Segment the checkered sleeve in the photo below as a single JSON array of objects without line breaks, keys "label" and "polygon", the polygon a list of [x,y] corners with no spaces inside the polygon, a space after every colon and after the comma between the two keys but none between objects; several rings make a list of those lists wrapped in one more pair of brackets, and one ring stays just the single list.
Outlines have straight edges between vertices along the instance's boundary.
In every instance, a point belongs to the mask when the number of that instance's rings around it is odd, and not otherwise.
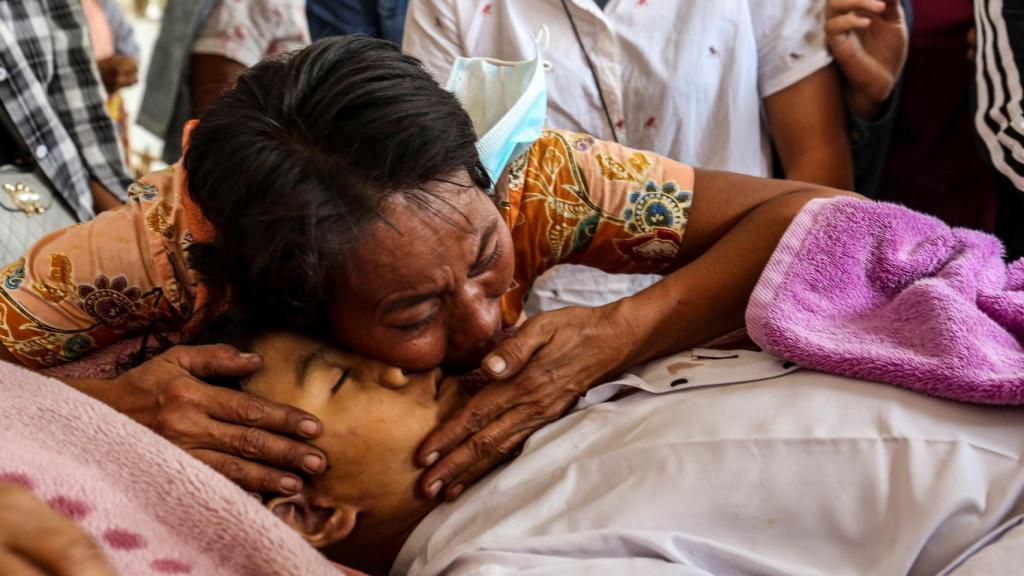
[{"label": "checkered sleeve", "polygon": [[90,175],[123,201],[128,199],[126,190],[131,181],[126,169],[116,129],[106,110],[105,103],[106,97],[100,81],[80,2],[76,0],[49,0],[51,22],[56,29],[53,38],[66,46],[57,45],[54,51],[54,76],[48,91],[51,105],[77,146],[83,162]]}]

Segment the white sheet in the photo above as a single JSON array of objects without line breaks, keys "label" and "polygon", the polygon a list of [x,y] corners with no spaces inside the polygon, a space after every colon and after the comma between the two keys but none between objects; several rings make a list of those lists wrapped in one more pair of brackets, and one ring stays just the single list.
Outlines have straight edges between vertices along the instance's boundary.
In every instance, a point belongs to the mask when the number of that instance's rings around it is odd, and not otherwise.
[{"label": "white sheet", "polygon": [[[457,503],[440,507],[420,525],[405,546],[392,573],[413,575],[576,574],[782,575],[821,574],[936,574],[1021,510],[1020,496],[1024,487],[1024,411],[960,405],[885,386],[803,371],[743,384],[698,388],[658,395],[645,392],[577,412],[533,435],[520,458],[467,491]],[[690,357],[680,357],[680,362],[663,362],[664,378],[686,376]],[[750,381],[751,356],[713,360],[720,367],[730,362]],[[657,370],[645,377],[659,379]]]}]

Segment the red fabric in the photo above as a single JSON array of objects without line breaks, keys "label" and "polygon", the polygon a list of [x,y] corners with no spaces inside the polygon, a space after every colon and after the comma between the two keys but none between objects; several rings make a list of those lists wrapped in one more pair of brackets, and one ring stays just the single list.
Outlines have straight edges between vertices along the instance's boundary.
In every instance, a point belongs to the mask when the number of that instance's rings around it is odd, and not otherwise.
[{"label": "red fabric", "polygon": [[896,126],[889,158],[880,188],[880,197],[938,217],[952,225],[993,231],[995,219],[995,200],[992,171],[978,150],[973,123],[972,82],[975,68],[968,58],[967,35],[973,25],[973,6],[971,0],[914,0],[914,19],[901,103],[897,115]]}]

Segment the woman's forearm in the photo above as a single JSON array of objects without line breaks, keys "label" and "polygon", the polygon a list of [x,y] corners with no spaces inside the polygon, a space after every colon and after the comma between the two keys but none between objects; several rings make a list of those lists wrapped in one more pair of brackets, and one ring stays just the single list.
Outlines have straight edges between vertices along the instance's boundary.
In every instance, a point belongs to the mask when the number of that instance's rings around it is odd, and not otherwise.
[{"label": "woman's forearm", "polygon": [[856,194],[825,188],[809,187],[795,183],[792,191],[773,198],[753,209],[700,256],[641,293],[609,306],[622,324],[631,328],[630,352],[622,369],[689,348],[743,326],[746,307],[752,292],[773,252],[792,221],[806,203],[814,199],[843,195],[860,198]]}]

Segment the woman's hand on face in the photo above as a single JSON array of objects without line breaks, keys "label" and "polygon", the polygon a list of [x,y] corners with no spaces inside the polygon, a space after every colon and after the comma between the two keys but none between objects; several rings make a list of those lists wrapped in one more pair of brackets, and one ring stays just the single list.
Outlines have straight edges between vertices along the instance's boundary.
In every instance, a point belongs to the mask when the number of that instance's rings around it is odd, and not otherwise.
[{"label": "woman's hand on face", "polygon": [[851,110],[863,120],[872,120],[882,105],[891,94],[901,74],[908,52],[908,34],[906,18],[899,0],[828,0],[826,34],[828,43],[839,69],[847,80],[846,98]]},{"label": "woman's hand on face", "polygon": [[0,574],[26,576],[115,576],[115,572],[110,566],[102,552],[90,536],[71,520],[55,511],[38,499],[28,490],[18,485],[0,483]]},{"label": "woman's hand on face", "polygon": [[107,394],[96,394],[98,398],[161,435],[251,492],[293,494],[302,488],[302,479],[282,468],[316,474],[325,471],[325,455],[305,441],[320,436],[323,427],[315,417],[294,407],[269,402],[245,393],[205,384],[201,379],[216,377],[245,377],[259,369],[263,363],[257,355],[241,353],[230,345],[175,347],[118,377]]},{"label": "woman's hand on face", "polygon": [[430,435],[421,446],[418,458],[421,465],[429,466],[421,478],[421,490],[431,498],[441,494],[445,500],[454,500],[469,485],[513,454],[533,432],[565,414],[588,389],[610,375],[620,371],[628,350],[621,344],[629,338],[608,307],[596,308],[567,308],[532,317],[511,337],[499,345],[484,361],[483,370],[493,381],[483,387],[457,412]]}]

